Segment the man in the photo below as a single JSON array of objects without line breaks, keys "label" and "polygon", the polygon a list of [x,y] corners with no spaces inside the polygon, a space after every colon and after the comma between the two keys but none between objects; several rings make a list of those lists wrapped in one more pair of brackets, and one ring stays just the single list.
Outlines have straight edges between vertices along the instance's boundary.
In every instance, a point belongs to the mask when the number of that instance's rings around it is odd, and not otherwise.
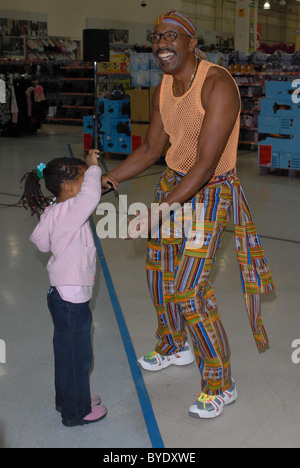
[{"label": "man", "polygon": [[[138,363],[144,370],[155,371],[174,365],[186,365],[194,361],[194,356],[187,341],[185,326],[189,329],[193,342],[194,351],[201,376],[202,389],[196,401],[189,409],[189,415],[199,418],[212,418],[221,415],[225,406],[234,402],[238,397],[236,387],[231,375],[229,345],[219,315],[213,288],[209,281],[209,274],[219,248],[222,235],[233,209],[238,258],[245,301],[255,339],[259,349],[267,345],[268,341],[259,313],[259,294],[273,290],[272,278],[243,193],[235,172],[240,120],[240,96],[237,86],[227,70],[209,63],[197,48],[197,36],[195,24],[181,12],[171,11],[160,16],[156,22],[154,31],[149,38],[153,46],[153,53],[165,75],[154,94],[152,114],[146,141],[123,162],[108,174],[120,182],[133,178],[155,163],[160,158],[168,140],[171,144],[166,156],[167,170],[163,173],[156,189],[155,201],[160,204],[163,219],[169,207],[176,204],[192,206],[193,213],[194,239],[188,239],[185,230],[180,237],[174,235],[175,219],[171,223],[168,236],[163,235],[161,227],[157,236],[148,240],[147,269],[148,283],[158,317],[157,344],[154,352],[139,359]],[[150,230],[152,217],[150,211],[139,216],[139,233]],[[202,232],[197,231],[197,206],[201,206]]]}]

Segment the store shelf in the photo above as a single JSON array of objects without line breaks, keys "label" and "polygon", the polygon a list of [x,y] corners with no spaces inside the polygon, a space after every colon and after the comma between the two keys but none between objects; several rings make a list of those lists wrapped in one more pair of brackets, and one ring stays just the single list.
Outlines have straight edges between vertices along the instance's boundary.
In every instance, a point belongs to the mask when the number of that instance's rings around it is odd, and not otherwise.
[{"label": "store shelf", "polygon": [[79,77],[80,78],[72,77],[61,77],[61,80],[66,81],[93,81],[93,78],[89,78]]},{"label": "store shelf", "polygon": [[252,113],[260,112],[260,109],[259,109],[243,110],[242,108],[241,113],[244,114],[254,114]]},{"label": "store shelf", "polygon": [[94,94],[92,93],[70,93],[62,92],[61,95],[64,96],[94,96]]},{"label": "store shelf", "polygon": [[93,109],[93,106],[84,106],[68,105],[62,105],[62,108],[71,109]]},{"label": "store shelf", "polygon": [[83,118],[79,119],[71,118],[65,118],[51,117],[47,117],[46,120],[49,121],[57,121],[55,122],[64,121],[70,121],[74,122],[83,123]]},{"label": "store shelf", "polygon": [[258,131],[258,127],[251,127],[241,126],[240,128],[243,130],[256,131],[256,132]]},{"label": "store shelf", "polygon": [[85,69],[83,70],[93,69],[93,67],[89,66],[83,67],[85,66],[77,66],[73,65],[75,66],[61,66],[60,69],[67,69],[76,70],[80,70]]},{"label": "store shelf", "polygon": [[[40,36],[33,36],[26,35],[22,36],[0,36],[0,55],[6,60],[6,58],[15,60],[22,59],[28,60],[30,64],[46,60],[50,61],[57,60],[77,60],[80,54],[80,41],[72,39],[68,37]],[[9,50],[11,54],[7,56]],[[18,52],[18,56],[13,54]]]},{"label": "store shelf", "polygon": [[279,76],[299,76],[299,72],[231,72],[232,75],[235,76]]}]

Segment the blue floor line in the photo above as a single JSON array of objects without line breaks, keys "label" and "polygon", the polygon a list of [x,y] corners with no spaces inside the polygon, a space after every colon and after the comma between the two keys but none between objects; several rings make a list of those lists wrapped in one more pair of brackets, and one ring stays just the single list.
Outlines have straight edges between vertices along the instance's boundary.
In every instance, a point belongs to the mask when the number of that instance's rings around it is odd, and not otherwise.
[{"label": "blue floor line", "polygon": [[162,439],[148,394],[140,368],[136,365],[137,359],[136,354],[132,342],[119,302],[110,273],[103,251],[101,244],[97,235],[95,225],[92,217],[90,220],[99,259],[104,275],[111,301],[117,321],[129,364],[133,380],[135,384],[141,407],[151,442],[153,448],[164,448],[164,444]]},{"label": "blue floor line", "polygon": [[70,153],[70,156],[74,158],[74,155],[70,144],[67,145]]}]

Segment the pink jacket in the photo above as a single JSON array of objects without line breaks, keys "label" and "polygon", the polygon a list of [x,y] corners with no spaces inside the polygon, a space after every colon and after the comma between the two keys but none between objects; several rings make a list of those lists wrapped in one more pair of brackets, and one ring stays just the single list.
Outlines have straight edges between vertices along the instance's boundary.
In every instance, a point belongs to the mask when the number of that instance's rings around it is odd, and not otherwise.
[{"label": "pink jacket", "polygon": [[47,265],[51,286],[58,286],[67,285],[90,286],[94,284],[96,269],[96,250],[90,224],[88,219],[98,205],[101,195],[101,169],[94,165],[89,167],[85,173],[84,180],[81,190],[76,197],[69,199],[65,202],[54,204],[47,208],[41,217],[39,222],[29,239],[43,252],[47,252],[51,251],[52,255]]}]

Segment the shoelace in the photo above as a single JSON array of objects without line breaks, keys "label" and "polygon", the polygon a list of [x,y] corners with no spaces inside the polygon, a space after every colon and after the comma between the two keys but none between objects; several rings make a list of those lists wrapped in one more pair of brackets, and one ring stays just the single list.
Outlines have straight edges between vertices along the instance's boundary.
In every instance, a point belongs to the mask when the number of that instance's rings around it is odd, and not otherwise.
[{"label": "shoelace", "polygon": [[146,355],[145,358],[151,360],[155,358],[155,357],[158,353],[155,351],[153,352],[152,352]]},{"label": "shoelace", "polygon": [[200,394],[199,392],[198,398],[197,396],[198,401],[202,403],[203,405],[204,411],[206,408],[206,404],[208,403],[212,403],[210,402],[215,401],[216,397],[217,396],[214,396],[208,395],[202,392]]}]

